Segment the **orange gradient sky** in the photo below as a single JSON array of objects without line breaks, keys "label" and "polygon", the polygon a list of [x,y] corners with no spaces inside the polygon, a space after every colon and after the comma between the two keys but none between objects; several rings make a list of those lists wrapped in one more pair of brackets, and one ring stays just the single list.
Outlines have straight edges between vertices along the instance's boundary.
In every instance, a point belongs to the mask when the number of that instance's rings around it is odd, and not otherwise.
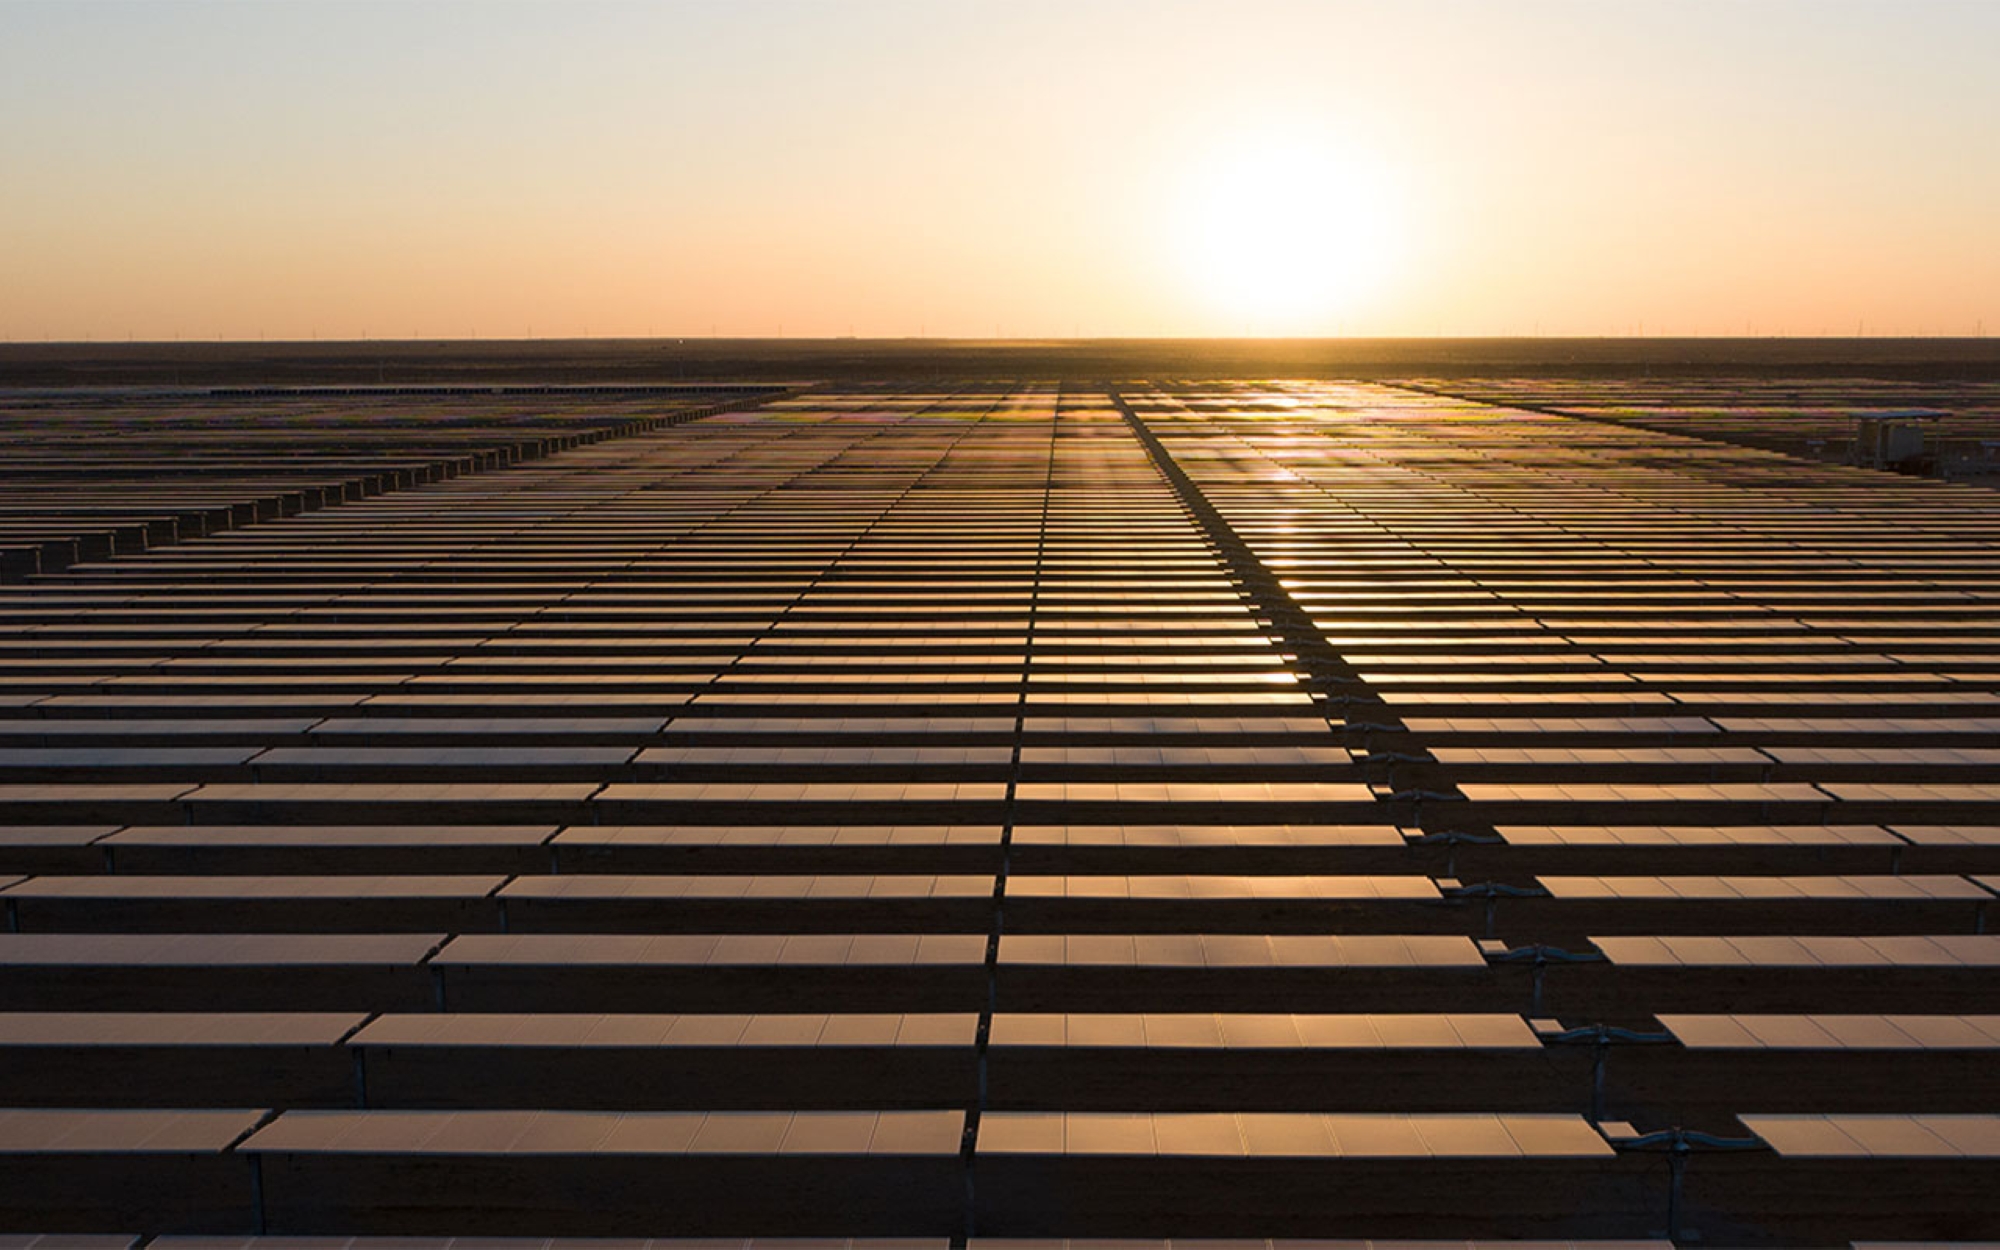
[{"label": "orange gradient sky", "polygon": [[1975,334],[2000,321],[2000,2],[1814,0],[1258,2],[566,3],[15,3],[0,3],[0,330],[6,339],[920,335]]}]

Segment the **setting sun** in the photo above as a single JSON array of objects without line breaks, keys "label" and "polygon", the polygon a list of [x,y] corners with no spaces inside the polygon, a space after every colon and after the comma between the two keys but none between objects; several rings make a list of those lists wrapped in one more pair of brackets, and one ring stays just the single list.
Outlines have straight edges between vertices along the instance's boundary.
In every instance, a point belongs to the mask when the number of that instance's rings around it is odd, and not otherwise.
[{"label": "setting sun", "polygon": [[1332,322],[1352,312],[1391,274],[1402,243],[1395,191],[1376,161],[1302,138],[1262,137],[1221,150],[1192,171],[1175,245],[1198,295],[1239,329],[1257,333],[1325,333]]}]

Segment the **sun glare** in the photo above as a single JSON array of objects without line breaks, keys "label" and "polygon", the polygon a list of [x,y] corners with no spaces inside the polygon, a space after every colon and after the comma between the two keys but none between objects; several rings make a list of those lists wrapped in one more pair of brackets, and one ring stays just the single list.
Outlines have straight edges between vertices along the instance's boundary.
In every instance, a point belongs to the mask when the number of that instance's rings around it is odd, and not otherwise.
[{"label": "sun glare", "polygon": [[1192,169],[1193,179],[1182,199],[1183,209],[1177,244],[1194,287],[1231,328],[1270,334],[1327,334],[1391,273],[1400,241],[1392,190],[1379,166],[1362,157],[1310,140],[1263,139],[1230,147]]}]

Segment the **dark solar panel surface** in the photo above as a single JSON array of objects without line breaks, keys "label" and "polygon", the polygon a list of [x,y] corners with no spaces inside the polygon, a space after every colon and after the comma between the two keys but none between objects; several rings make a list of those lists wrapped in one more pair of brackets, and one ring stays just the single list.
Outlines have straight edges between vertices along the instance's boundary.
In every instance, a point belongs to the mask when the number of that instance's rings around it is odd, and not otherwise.
[{"label": "dark solar panel surface", "polygon": [[[259,411],[0,411],[14,459],[24,550],[67,541],[64,558],[14,564],[0,589],[0,1221],[0,1248],[462,1246],[621,1236],[677,1247],[1002,1248],[1338,1244],[1817,1244],[2000,1238],[2000,938],[1989,932],[2000,861],[2000,503],[1986,490],[1823,466],[1643,428],[1367,385],[1251,384],[850,390],[746,398],[259,396]],[[232,520],[98,541],[192,499]],[[322,491],[311,506],[258,505],[294,477]]]}]

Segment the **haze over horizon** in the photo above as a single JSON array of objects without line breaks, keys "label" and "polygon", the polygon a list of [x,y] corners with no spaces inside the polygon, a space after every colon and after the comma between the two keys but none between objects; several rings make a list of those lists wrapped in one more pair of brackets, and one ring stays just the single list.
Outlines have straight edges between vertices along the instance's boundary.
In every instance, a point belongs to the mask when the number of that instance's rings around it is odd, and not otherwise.
[{"label": "haze over horizon", "polygon": [[166,3],[0,5],[0,234],[0,336],[11,340],[689,336],[1726,335],[1983,334],[2000,320],[2000,163],[1989,158],[2000,123],[2000,6],[1973,0],[1416,4],[937,3],[544,4]]}]

